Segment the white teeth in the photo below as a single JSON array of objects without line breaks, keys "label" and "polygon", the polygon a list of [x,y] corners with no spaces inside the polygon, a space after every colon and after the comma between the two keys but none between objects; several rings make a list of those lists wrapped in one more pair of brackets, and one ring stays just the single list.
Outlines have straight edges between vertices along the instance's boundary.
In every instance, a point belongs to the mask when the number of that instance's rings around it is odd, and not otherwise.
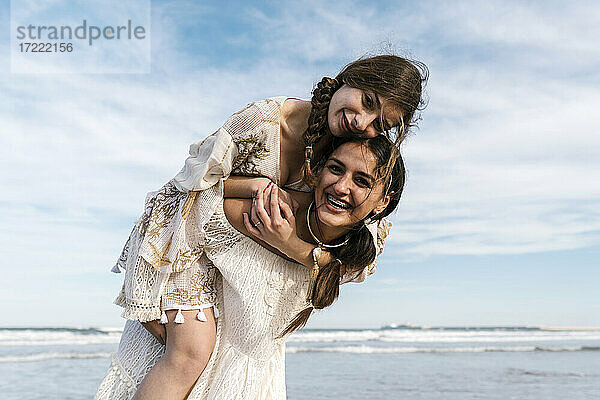
[{"label": "white teeth", "polygon": [[349,209],[350,207],[350,205],[342,201],[336,199],[330,195],[327,195],[327,199],[330,205],[331,205],[336,208]]}]

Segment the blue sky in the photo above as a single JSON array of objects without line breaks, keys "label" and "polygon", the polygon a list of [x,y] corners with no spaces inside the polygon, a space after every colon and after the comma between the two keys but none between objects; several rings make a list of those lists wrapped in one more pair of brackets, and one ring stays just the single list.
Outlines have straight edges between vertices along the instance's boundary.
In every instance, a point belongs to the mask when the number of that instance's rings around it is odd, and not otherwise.
[{"label": "blue sky", "polygon": [[[109,273],[135,219],[141,212],[145,193],[161,186],[181,168],[189,144],[211,133],[232,113],[249,102],[278,94],[306,98],[321,76],[334,76],[343,65],[362,55],[390,49],[427,63],[431,74],[427,90],[429,103],[419,127],[403,146],[409,178],[379,270],[365,284],[344,286],[338,304],[312,318],[309,327],[375,327],[395,321],[426,325],[539,325],[600,326],[600,268],[600,117],[600,49],[596,43],[600,33],[600,5],[596,2],[407,2],[230,2],[225,6],[189,1],[151,2],[151,72],[146,74],[15,74],[10,72],[10,6],[3,0],[0,15],[0,133],[0,177],[3,189],[0,204],[3,287],[0,298],[3,326],[119,326],[119,309],[111,304],[123,277]],[[75,17],[52,11],[68,9],[75,1],[47,1],[49,18]],[[36,1],[21,2],[35,11]]]}]

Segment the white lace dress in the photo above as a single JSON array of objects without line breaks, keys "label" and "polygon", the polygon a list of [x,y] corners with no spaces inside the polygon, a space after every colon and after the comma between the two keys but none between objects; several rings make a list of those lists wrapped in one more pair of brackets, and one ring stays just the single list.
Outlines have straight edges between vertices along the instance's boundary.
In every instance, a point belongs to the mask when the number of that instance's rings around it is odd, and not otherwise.
[{"label": "white lace dress", "polygon": [[[285,399],[285,339],[275,339],[298,312],[306,306],[305,299],[309,278],[309,268],[286,260],[270,252],[234,229],[225,217],[220,205],[205,227],[207,259],[220,271],[215,282],[217,289],[217,305],[222,315],[217,321],[217,343],[207,367],[197,382],[188,399],[252,399]],[[131,399],[141,381],[163,353],[164,347],[136,321],[127,321],[118,351],[113,357],[112,364],[96,395],[96,400]]]}]

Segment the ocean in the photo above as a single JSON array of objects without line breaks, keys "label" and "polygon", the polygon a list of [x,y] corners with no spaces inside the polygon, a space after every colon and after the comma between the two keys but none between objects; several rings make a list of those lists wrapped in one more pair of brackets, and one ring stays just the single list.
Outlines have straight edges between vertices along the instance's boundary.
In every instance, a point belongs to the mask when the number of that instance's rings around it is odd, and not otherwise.
[{"label": "ocean", "polygon": [[[287,345],[286,366],[288,398],[293,400],[324,399],[432,399],[438,400],[499,399],[556,399],[567,400],[600,399],[600,330],[579,328],[492,327],[482,328],[456,327],[425,328],[403,327],[355,330],[306,330],[293,334]],[[122,330],[117,328],[0,328],[0,400],[91,399],[110,364],[110,356],[116,349]]]}]

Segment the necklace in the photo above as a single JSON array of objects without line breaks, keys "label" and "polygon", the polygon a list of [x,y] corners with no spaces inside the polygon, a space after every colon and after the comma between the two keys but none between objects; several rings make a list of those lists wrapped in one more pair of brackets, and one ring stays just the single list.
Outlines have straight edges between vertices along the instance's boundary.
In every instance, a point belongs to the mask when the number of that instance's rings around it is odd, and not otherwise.
[{"label": "necklace", "polygon": [[333,245],[329,245],[324,243],[319,240],[313,232],[310,225],[310,215],[312,207],[314,203],[314,200],[309,206],[306,214],[307,224],[308,229],[313,239],[317,242],[319,247],[322,248],[335,248],[340,247],[348,243],[349,238],[347,236],[343,243],[341,243]]}]

